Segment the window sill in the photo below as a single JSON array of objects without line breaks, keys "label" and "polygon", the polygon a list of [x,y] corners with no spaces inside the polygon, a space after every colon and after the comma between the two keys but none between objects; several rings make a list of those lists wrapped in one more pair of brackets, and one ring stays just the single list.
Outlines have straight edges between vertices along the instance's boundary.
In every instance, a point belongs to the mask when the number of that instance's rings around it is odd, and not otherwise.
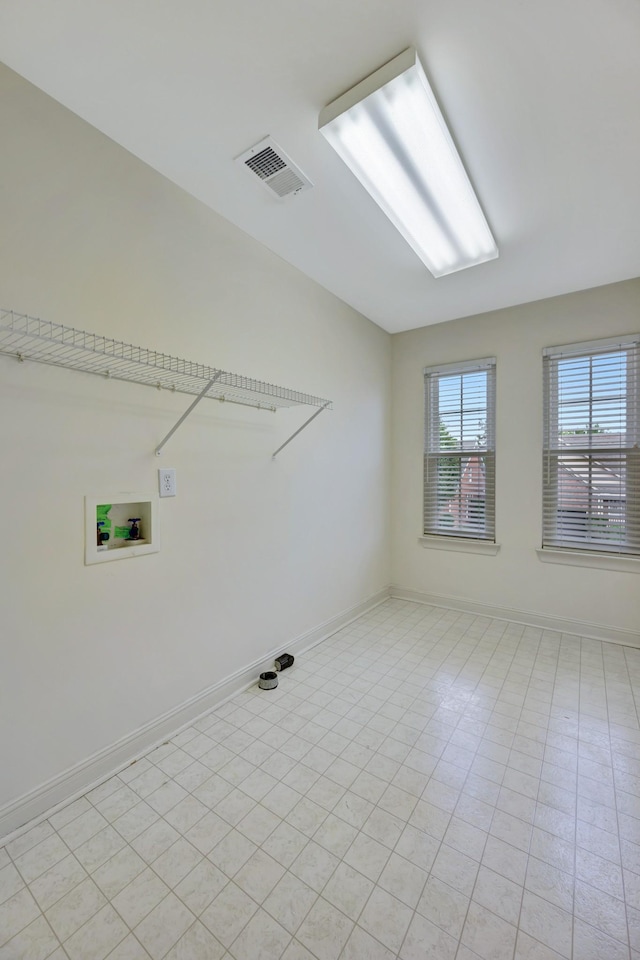
[{"label": "window sill", "polygon": [[418,538],[418,543],[424,548],[441,550],[464,553],[468,553],[484,555],[496,555],[500,549],[500,544],[488,541],[453,537],[423,535]]},{"label": "window sill", "polygon": [[542,562],[582,567],[586,567],[632,573],[640,573],[640,558],[625,556],[565,550],[558,548],[540,548],[535,551]]}]

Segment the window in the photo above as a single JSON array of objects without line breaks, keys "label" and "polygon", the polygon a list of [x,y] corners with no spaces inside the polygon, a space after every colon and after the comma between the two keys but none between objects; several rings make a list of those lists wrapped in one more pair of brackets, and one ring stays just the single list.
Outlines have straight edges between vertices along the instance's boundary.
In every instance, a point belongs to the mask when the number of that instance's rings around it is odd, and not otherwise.
[{"label": "window", "polygon": [[424,530],[424,534],[495,541],[495,358],[480,360],[425,369]]},{"label": "window", "polygon": [[544,373],[543,546],[640,556],[640,340],[639,336],[550,348],[544,352]]}]

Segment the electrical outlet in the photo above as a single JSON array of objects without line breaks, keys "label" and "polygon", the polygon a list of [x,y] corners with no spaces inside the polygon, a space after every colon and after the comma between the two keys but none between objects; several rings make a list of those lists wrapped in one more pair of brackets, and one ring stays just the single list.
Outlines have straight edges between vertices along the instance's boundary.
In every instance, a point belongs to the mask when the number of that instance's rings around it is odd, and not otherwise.
[{"label": "electrical outlet", "polygon": [[176,471],[172,468],[161,468],[158,470],[159,490],[160,497],[171,497],[176,496]]}]

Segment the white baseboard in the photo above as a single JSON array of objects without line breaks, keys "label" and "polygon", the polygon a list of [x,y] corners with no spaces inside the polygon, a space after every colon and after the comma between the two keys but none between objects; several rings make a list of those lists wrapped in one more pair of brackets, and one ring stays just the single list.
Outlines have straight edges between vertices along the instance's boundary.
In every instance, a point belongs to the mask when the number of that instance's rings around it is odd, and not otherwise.
[{"label": "white baseboard", "polygon": [[640,634],[602,624],[547,616],[530,611],[523,611],[506,607],[492,605],[462,598],[436,595],[392,585],[388,594],[393,598],[408,600],[501,620],[507,620],[539,628],[638,648],[640,644]]},{"label": "white baseboard", "polygon": [[0,847],[115,774],[179,731],[255,682],[258,674],[272,666],[275,656],[283,652],[283,647],[297,657],[389,598],[389,589],[385,588],[376,594],[333,617],[316,627],[200,692],[179,705],[11,802],[0,808]]}]

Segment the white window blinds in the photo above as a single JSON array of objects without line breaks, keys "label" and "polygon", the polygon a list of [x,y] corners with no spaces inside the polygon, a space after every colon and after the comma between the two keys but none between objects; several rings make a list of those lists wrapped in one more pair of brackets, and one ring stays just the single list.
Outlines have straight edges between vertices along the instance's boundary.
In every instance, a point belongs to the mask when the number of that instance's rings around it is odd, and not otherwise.
[{"label": "white window blinds", "polygon": [[632,555],[640,553],[640,336],[547,349],[544,358],[543,546]]},{"label": "white window blinds", "polygon": [[495,358],[481,360],[425,369],[424,530],[425,534],[495,541]]}]

